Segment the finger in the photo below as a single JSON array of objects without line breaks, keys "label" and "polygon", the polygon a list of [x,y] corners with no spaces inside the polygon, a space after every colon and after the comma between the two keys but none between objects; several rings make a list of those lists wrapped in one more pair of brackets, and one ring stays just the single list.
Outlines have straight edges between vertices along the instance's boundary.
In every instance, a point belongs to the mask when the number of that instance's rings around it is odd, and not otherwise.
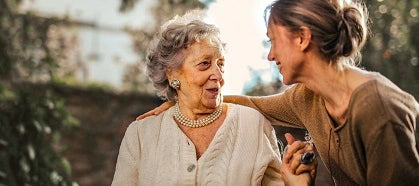
[{"label": "finger", "polygon": [[301,160],[301,156],[304,152],[304,149],[302,149],[293,154],[291,162],[289,163],[290,165],[291,172],[295,174],[297,169],[301,164],[300,158]]},{"label": "finger", "polygon": [[297,168],[295,172],[297,173],[295,174],[299,174],[303,172],[309,172],[312,176],[316,176],[315,175],[316,172],[315,172],[318,165],[318,162],[316,158],[315,158],[312,163],[308,164],[305,164],[301,163]]},{"label": "finger", "polygon": [[298,151],[300,156],[303,152],[304,154],[304,146],[306,146],[302,143],[298,141],[293,144],[294,145],[289,146],[288,150],[286,151],[284,156],[283,158],[283,162],[288,163],[292,160],[294,155],[295,155]]},{"label": "finger", "polygon": [[297,151],[302,149],[304,150],[306,146],[307,142],[295,141],[292,145],[288,145],[287,151],[286,151],[284,156],[283,159],[284,162],[288,163],[288,162]]},{"label": "finger", "polygon": [[287,175],[291,174],[291,173],[290,169],[289,164],[286,164],[282,163],[280,169],[280,173],[283,175]]},{"label": "finger", "polygon": [[311,170],[310,175],[313,180],[316,178],[316,169],[312,169],[314,170]]},{"label": "finger", "polygon": [[154,115],[153,112],[154,114],[154,109],[152,110],[147,112],[141,115],[136,118],[137,121],[145,118],[149,116]]},{"label": "finger", "polygon": [[173,101],[168,101],[164,103],[162,105],[160,105],[166,109],[164,110],[166,110],[171,107],[175,105],[177,103]]},{"label": "finger", "polygon": [[303,173],[303,172],[307,172],[309,173],[313,170],[315,170],[315,165],[313,164],[307,164],[309,165],[303,164],[299,164],[299,165],[296,169],[295,174],[298,174],[296,175]]},{"label": "finger", "polygon": [[305,147],[307,151],[313,152],[314,151],[314,147],[309,143],[307,141],[307,143],[306,147]]},{"label": "finger", "polygon": [[167,108],[167,102],[166,102],[162,104],[158,107],[154,109],[153,108],[153,112],[156,116],[157,115],[166,110],[167,110],[168,106]]},{"label": "finger", "polygon": [[301,163],[298,161],[296,161],[292,160],[290,164],[290,171],[294,174],[296,174],[296,170],[297,168]]},{"label": "finger", "polygon": [[171,101],[166,101],[168,102],[165,102],[158,107],[154,109],[154,113],[155,115],[159,115],[161,113],[165,111],[174,105],[175,105],[175,102]]},{"label": "finger", "polygon": [[159,106],[150,111],[143,114],[137,117],[136,120],[140,120],[146,118],[146,117],[154,115],[158,115],[171,107],[176,103],[172,101],[167,101],[169,102],[165,102]]},{"label": "finger", "polygon": [[296,141],[292,134],[288,133],[287,133],[284,135],[288,144],[289,145],[290,145],[295,141]]}]

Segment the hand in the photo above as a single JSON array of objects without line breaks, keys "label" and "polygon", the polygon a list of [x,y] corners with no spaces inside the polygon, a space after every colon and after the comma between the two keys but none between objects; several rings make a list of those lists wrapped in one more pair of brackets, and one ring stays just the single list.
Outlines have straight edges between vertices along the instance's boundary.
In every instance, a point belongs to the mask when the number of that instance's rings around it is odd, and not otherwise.
[{"label": "hand", "polygon": [[293,173],[292,172],[290,165],[291,164],[282,163],[281,168],[281,174],[283,178],[284,182],[286,186],[299,186],[312,185],[312,180],[309,173],[305,172],[301,174],[297,175]]},{"label": "hand", "polygon": [[289,171],[293,174],[299,175],[305,172],[310,173],[311,178],[314,180],[316,176],[316,170],[318,162],[315,158],[312,163],[308,164],[302,164],[301,161],[301,157],[304,153],[308,152],[310,153],[314,153],[314,151],[313,146],[312,146],[307,142],[300,141],[296,141],[294,137],[290,134],[286,132],[285,137],[286,139],[288,144],[287,149],[284,156],[283,157],[283,164],[289,165],[290,170]]},{"label": "hand", "polygon": [[175,102],[171,101],[167,101],[169,102],[165,102],[159,106],[150,111],[143,114],[137,117],[136,120],[140,120],[146,118],[146,117],[154,115],[158,115],[164,111],[168,109],[174,105],[175,105]]}]

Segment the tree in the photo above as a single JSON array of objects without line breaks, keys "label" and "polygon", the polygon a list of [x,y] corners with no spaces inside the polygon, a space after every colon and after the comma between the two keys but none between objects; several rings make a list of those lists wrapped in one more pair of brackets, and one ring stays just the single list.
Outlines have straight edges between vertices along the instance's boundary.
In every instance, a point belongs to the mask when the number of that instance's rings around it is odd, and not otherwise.
[{"label": "tree", "polygon": [[58,68],[61,62],[65,61],[68,44],[56,31],[55,25],[67,21],[55,18],[43,18],[32,13],[24,14],[19,13],[20,0],[2,0],[0,4],[0,57],[0,165],[0,185],[72,185],[69,163],[58,154],[62,150],[58,143],[61,129],[76,125],[77,121],[68,113],[64,105],[64,100],[56,95],[53,89],[38,90],[31,83],[40,81],[48,83],[58,72]]},{"label": "tree", "polygon": [[362,52],[363,56],[363,65],[366,69],[379,72],[390,79],[402,89],[414,95],[416,99],[419,99],[419,66],[418,62],[419,46],[419,37],[416,32],[419,28],[419,20],[418,18],[419,0],[366,0],[368,7],[371,23],[371,34]]}]

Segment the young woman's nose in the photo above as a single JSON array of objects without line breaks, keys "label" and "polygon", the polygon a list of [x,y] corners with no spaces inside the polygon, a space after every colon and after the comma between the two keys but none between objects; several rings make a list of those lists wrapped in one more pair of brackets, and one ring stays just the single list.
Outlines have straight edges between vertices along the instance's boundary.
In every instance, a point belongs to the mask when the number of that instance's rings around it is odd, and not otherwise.
[{"label": "young woman's nose", "polygon": [[272,51],[272,48],[271,48],[267,57],[269,61],[275,61],[275,58]]}]

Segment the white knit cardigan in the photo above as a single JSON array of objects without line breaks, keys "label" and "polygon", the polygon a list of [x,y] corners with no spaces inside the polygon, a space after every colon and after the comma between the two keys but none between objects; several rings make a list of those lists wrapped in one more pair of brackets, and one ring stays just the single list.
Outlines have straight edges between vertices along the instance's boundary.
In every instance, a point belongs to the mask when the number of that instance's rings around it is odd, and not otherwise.
[{"label": "white knit cardigan", "polygon": [[280,173],[280,158],[274,130],[269,122],[258,112],[250,108],[232,104],[228,104],[227,115],[224,122],[216,133],[208,148],[197,161],[194,144],[178,127],[172,116],[173,107],[158,116],[152,116],[142,120],[131,123],[126,132],[121,144],[112,185],[114,186],[155,185],[238,185],[242,186],[251,185],[284,185]]}]

